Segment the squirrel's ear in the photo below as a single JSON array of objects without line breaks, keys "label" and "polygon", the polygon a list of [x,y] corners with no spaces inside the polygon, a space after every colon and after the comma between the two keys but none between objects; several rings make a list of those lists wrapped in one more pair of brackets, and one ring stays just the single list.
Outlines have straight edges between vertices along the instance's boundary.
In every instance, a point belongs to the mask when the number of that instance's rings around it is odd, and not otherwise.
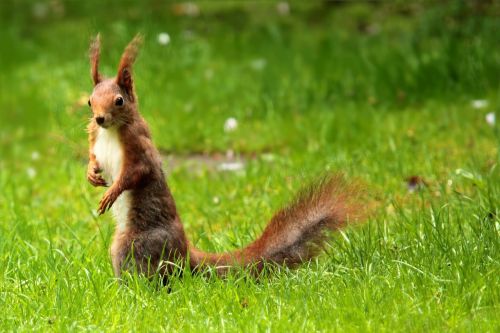
[{"label": "squirrel's ear", "polygon": [[97,85],[100,81],[101,83],[102,78],[98,70],[100,53],[100,36],[98,33],[97,36],[91,41],[89,53],[90,58],[91,70],[91,74],[94,85]]},{"label": "squirrel's ear", "polygon": [[139,47],[143,39],[141,35],[137,34],[134,38],[128,45],[125,49],[120,61],[118,69],[117,79],[116,80],[118,85],[124,89],[128,95],[130,99],[134,100],[132,77],[132,66],[138,54]]}]

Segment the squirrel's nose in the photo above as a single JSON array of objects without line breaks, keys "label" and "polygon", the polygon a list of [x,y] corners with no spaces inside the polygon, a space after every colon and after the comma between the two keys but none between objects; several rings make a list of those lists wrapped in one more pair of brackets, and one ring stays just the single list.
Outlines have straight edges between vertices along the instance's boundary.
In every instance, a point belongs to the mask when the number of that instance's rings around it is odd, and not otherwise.
[{"label": "squirrel's nose", "polygon": [[95,118],[95,119],[97,123],[97,124],[102,125],[104,122],[105,118],[103,117],[99,117],[101,116]]}]

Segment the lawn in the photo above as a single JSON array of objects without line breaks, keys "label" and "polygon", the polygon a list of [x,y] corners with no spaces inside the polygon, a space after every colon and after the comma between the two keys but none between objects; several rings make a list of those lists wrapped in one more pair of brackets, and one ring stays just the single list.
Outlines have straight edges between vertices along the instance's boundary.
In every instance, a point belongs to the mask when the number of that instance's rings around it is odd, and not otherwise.
[{"label": "lawn", "polygon": [[[500,5],[471,1],[367,3],[204,2],[184,5],[152,1],[111,1],[105,6],[96,1],[4,2],[0,5],[0,263],[0,331],[178,331],[187,332],[292,331],[459,331],[496,332],[500,331],[500,127],[494,117],[500,111]],[[110,213],[97,218],[95,211],[103,191],[86,183],[87,141],[85,129],[90,113],[86,100],[92,89],[87,54],[89,39],[99,31],[102,38],[101,71],[114,76],[122,49],[137,32],[144,33],[145,41],[135,68],[135,82],[142,114],[150,124],[154,140],[164,154],[167,177],[190,240],[206,251],[223,251],[241,247],[257,237],[274,211],[286,204],[303,184],[326,172],[343,172],[347,178],[363,183],[367,193],[365,205],[373,211],[365,222],[333,235],[325,254],[295,270],[272,270],[257,280],[239,271],[224,279],[185,273],[182,278],[173,278],[168,289],[131,275],[123,285],[114,280],[108,250],[115,225]],[[224,126],[233,117],[237,126]]]}]

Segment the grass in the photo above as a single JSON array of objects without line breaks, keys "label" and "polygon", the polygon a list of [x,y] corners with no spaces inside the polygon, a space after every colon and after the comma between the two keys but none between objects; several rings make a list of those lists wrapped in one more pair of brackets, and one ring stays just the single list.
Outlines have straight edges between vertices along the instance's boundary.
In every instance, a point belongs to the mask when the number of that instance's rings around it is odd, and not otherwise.
[{"label": "grass", "polygon": [[[1,331],[140,331],[498,331],[500,303],[500,219],[499,128],[487,125],[485,115],[500,110],[499,90],[498,5],[456,1],[413,5],[352,3],[334,6],[292,3],[290,15],[278,16],[273,3],[201,3],[199,17],[173,16],[172,6],[150,1],[142,6],[114,1],[102,8],[93,3],[62,3],[63,13],[55,1],[49,6],[7,1],[0,6],[0,40],[4,51],[0,53],[0,293]],[[187,163],[167,168],[169,181],[190,239],[205,250],[220,251],[240,247],[256,237],[274,211],[291,199],[302,183],[328,170],[341,170],[351,178],[362,178],[375,211],[367,223],[334,235],[326,254],[294,271],[282,270],[256,281],[239,272],[224,280],[188,274],[172,280],[171,292],[133,276],[122,286],[114,281],[108,251],[114,227],[110,214],[97,219],[94,213],[103,190],[94,189],[85,181],[87,100],[91,87],[86,53],[90,37],[100,30],[103,41],[102,71],[113,76],[122,48],[138,30],[147,36],[137,66],[135,79],[142,113],[149,122],[157,145],[174,155],[231,151],[253,157],[240,172],[220,172],[205,168],[194,172]],[[406,178],[419,175],[427,185],[415,192],[408,191]],[[223,132],[224,120],[235,116],[239,125],[235,132]],[[166,46],[157,43],[157,33],[168,31],[172,42]],[[470,103],[477,98],[489,101],[485,108],[475,109]]]}]

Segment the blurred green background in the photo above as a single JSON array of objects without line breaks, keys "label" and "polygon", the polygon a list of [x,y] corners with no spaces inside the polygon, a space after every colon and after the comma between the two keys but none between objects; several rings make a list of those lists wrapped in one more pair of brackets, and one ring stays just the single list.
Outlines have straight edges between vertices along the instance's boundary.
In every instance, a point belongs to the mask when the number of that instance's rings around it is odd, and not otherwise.
[{"label": "blurred green background", "polygon": [[[427,330],[497,331],[499,303],[499,143],[498,111],[500,104],[500,4],[495,1],[394,1],[388,2],[270,1],[204,1],[200,2],[134,1],[1,1],[0,10],[0,308],[4,316],[0,330],[129,330],[234,331]],[[366,225],[335,236],[327,255],[295,272],[283,272],[272,279],[257,282],[232,278],[224,281],[190,277],[174,280],[171,294],[152,288],[139,278],[125,287],[114,282],[107,250],[114,227],[110,214],[98,219],[94,212],[102,192],[86,183],[87,139],[85,128],[91,114],[86,102],[92,89],[87,53],[90,39],[99,32],[102,39],[101,72],[114,77],[122,50],[138,31],[146,37],[133,73],[142,114],[150,124],[154,140],[165,156],[168,178],[190,239],[204,250],[221,251],[245,245],[259,234],[272,212],[292,198],[292,193],[319,174],[337,169],[364,182],[375,212]]]},{"label": "blurred green background", "polygon": [[[80,130],[88,113],[84,101],[91,90],[87,57],[88,40],[100,31],[103,41],[102,71],[110,76],[114,75],[119,57],[126,43],[139,31],[147,38],[136,68],[137,91],[141,99],[141,110],[150,121],[159,145],[173,151],[213,151],[231,148],[243,151],[286,149],[291,146],[303,148],[324,140],[335,145],[344,134],[384,124],[352,124],[344,119],[332,120],[348,108],[359,118],[369,119],[377,112],[399,112],[411,108],[419,110],[437,101],[469,107],[472,99],[487,99],[494,105],[498,94],[498,41],[499,21],[498,6],[495,2],[471,1],[366,3],[362,2],[239,2],[223,1],[192,3],[110,1],[105,4],[71,1],[2,1],[1,100],[2,133],[24,130],[32,139],[44,139],[51,130],[64,133],[64,138],[75,144],[82,142]],[[221,124],[230,116],[240,120],[241,130],[227,138],[221,132]],[[314,115],[328,113],[327,120],[317,124],[302,124],[304,120],[314,122]],[[166,32],[170,39],[167,45],[160,44],[157,37]]]}]

